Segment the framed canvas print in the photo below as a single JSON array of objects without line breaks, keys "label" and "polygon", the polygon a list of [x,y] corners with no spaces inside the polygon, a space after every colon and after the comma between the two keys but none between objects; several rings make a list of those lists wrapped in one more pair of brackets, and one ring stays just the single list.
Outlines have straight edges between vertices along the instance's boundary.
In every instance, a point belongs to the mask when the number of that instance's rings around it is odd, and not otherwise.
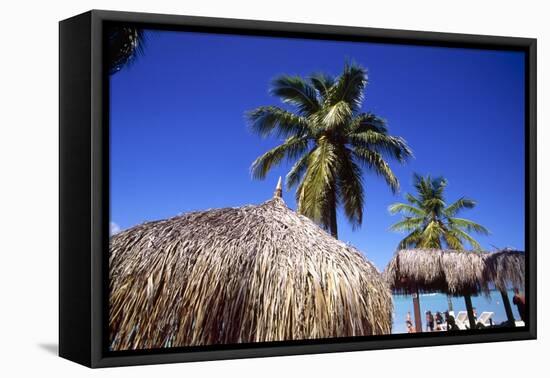
[{"label": "framed canvas print", "polygon": [[60,22],[60,356],[91,367],[97,367],[530,339],[536,338],[536,40],[532,39],[101,11],[92,11]]}]

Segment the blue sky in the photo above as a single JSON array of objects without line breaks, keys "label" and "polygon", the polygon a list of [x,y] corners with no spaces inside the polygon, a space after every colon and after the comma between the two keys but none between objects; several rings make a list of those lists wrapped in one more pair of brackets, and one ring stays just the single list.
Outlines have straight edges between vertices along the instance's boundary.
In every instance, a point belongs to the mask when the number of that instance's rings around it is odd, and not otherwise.
[{"label": "blue sky", "polygon": [[[524,53],[466,49],[222,35],[160,31],[148,31],[145,53],[133,63],[111,77],[110,114],[111,158],[111,220],[123,230],[146,221],[170,217],[188,211],[260,203],[271,198],[278,176],[285,176],[289,168],[286,164],[272,171],[265,181],[252,180],[249,167],[255,158],[281,142],[275,138],[262,139],[251,132],[246,123],[243,113],[262,105],[282,105],[268,93],[270,80],[281,74],[308,76],[316,71],[339,75],[346,60],[355,61],[368,69],[369,79],[362,110],[371,111],[387,120],[390,134],[406,138],[416,157],[403,166],[390,163],[401,184],[401,192],[394,195],[380,178],[367,172],[365,178],[366,203],[362,228],[353,231],[343,216],[339,216],[339,237],[360,249],[378,268],[383,269],[403,235],[390,232],[387,228],[399,218],[388,214],[387,206],[403,199],[403,194],[412,191],[412,172],[445,176],[448,180],[447,198],[450,202],[463,195],[478,200],[478,207],[461,215],[485,225],[492,232],[488,237],[476,237],[484,248],[505,247],[524,248]],[[291,208],[295,208],[294,193],[284,192],[284,199]]]}]

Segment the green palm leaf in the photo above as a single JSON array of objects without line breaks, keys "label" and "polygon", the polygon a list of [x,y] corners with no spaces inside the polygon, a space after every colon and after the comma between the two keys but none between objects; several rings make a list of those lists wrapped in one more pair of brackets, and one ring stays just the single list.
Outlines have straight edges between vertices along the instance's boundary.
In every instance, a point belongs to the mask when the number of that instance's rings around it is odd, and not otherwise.
[{"label": "green palm leaf", "polygon": [[365,164],[378,175],[383,177],[394,193],[399,189],[399,183],[397,179],[388,164],[378,152],[373,151],[363,148],[358,147],[354,147],[353,150],[354,154],[359,160]]},{"label": "green palm leaf", "polygon": [[454,226],[468,232],[473,232],[484,235],[489,235],[489,231],[486,228],[479,224],[469,220],[461,218],[449,218],[449,223]]},{"label": "green palm leaf", "polygon": [[449,230],[449,233],[462,240],[467,241],[474,250],[478,251],[482,250],[482,249],[479,243],[465,231],[455,228]]},{"label": "green palm leaf", "polygon": [[255,160],[252,164],[251,170],[254,178],[263,180],[271,168],[281,162],[285,158],[292,160],[308,149],[308,139],[304,137],[293,137],[288,138],[284,143],[270,150]]},{"label": "green palm leaf", "polygon": [[422,209],[414,206],[414,205],[402,203],[394,203],[388,207],[389,212],[393,215],[393,214],[400,213],[407,215],[415,215],[421,217],[426,217],[426,212]]},{"label": "green palm leaf", "polygon": [[401,240],[398,246],[398,249],[407,249],[405,248],[415,247],[419,246],[422,240],[422,232],[418,229],[416,229]]},{"label": "green palm leaf", "polygon": [[373,131],[378,133],[387,134],[388,131],[385,120],[371,113],[361,113],[355,116],[355,117],[349,125],[349,134],[355,134],[360,133],[368,131]]},{"label": "green palm leaf", "polygon": [[343,72],[336,82],[330,89],[328,93],[327,100],[328,104],[334,104],[341,101],[347,102],[354,111],[360,108],[363,98],[363,91],[367,84],[367,73],[365,69],[355,64],[346,64]]},{"label": "green palm leaf", "polygon": [[426,225],[422,231],[421,236],[422,238],[419,247],[424,248],[441,248],[441,236],[443,233],[443,229],[438,221],[432,220]]},{"label": "green palm leaf", "polygon": [[405,195],[405,199],[411,204],[420,208],[422,207],[422,203],[418,198],[413,195],[409,193],[406,193]]},{"label": "green palm leaf", "polygon": [[311,154],[309,161],[309,165],[303,181],[298,189],[297,194],[298,209],[300,213],[326,226],[329,214],[326,213],[325,209],[328,204],[330,192],[334,189],[334,181],[337,170],[337,158],[334,147],[330,143],[321,141],[318,146]]},{"label": "green palm leaf", "polygon": [[406,161],[406,159],[412,156],[412,152],[409,148],[405,140],[399,137],[389,136],[379,132],[369,130],[366,131],[349,135],[350,143],[354,146],[378,152],[387,156],[390,156],[402,163]]},{"label": "green palm leaf", "polygon": [[461,250],[464,248],[463,242],[462,242],[461,238],[457,237],[457,236],[452,230],[450,231],[445,232],[441,235],[447,245],[450,249]]},{"label": "green palm leaf", "polygon": [[352,152],[346,149],[345,149],[339,153],[340,161],[338,168],[338,181],[339,195],[344,208],[345,213],[353,228],[357,228],[361,225],[363,217],[364,195],[362,181],[362,173],[360,168],[353,159]]},{"label": "green palm leaf", "polygon": [[329,90],[334,85],[335,79],[332,77],[323,73],[318,73],[311,76],[310,79],[311,85],[315,88],[323,102],[325,101]]},{"label": "green palm leaf", "polygon": [[292,188],[299,184],[304,174],[308,168],[308,162],[313,151],[303,155],[298,159],[289,172],[286,177],[287,188]]},{"label": "green palm leaf", "polygon": [[410,231],[408,232],[413,231],[421,227],[424,222],[424,218],[420,217],[407,217],[400,221],[394,224],[390,227],[390,230],[397,232]]},{"label": "green palm leaf", "polygon": [[327,130],[334,129],[338,127],[345,127],[346,124],[348,124],[352,116],[352,110],[347,102],[343,101],[339,101],[333,105],[326,106],[323,116],[322,114],[322,122]]},{"label": "green palm leaf", "polygon": [[308,115],[313,114],[319,110],[320,106],[315,89],[313,87],[300,77],[283,75],[275,79],[272,83],[271,94],[281,98],[284,103],[290,104],[296,106],[302,115]]},{"label": "green palm leaf", "polygon": [[295,135],[307,134],[309,131],[309,127],[306,119],[302,117],[277,107],[271,106],[263,106],[248,112],[246,115],[250,123],[252,130],[263,137],[273,134],[278,137],[287,137]]},{"label": "green palm leaf", "polygon": [[449,206],[444,210],[447,217],[452,217],[459,213],[461,210],[466,209],[471,209],[475,207],[476,203],[475,201],[462,197]]}]

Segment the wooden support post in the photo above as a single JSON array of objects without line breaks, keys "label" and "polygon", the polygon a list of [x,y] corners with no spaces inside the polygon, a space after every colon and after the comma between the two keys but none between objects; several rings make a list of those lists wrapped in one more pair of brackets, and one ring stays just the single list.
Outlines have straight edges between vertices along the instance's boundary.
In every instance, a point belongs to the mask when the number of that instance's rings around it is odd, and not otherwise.
[{"label": "wooden support post", "polygon": [[476,321],[474,317],[473,308],[471,299],[470,295],[465,295],[464,297],[470,326],[470,329],[475,329],[476,327]]},{"label": "wooden support post", "polygon": [[415,322],[415,328],[417,333],[422,331],[422,322],[420,308],[419,296],[419,292],[417,290],[413,295],[413,303]]},{"label": "wooden support post", "polygon": [[507,292],[503,290],[500,291],[501,294],[508,322],[509,322],[512,327],[515,327],[515,321],[512,310],[511,304],[509,300],[509,297]]}]

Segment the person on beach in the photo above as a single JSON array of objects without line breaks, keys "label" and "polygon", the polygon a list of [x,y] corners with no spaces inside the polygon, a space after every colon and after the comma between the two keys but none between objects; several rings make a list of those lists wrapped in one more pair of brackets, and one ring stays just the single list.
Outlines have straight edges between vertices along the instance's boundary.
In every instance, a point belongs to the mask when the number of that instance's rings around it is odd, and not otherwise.
[{"label": "person on beach", "polygon": [[435,317],[436,331],[442,331],[443,317],[441,312],[439,311],[437,311]]},{"label": "person on beach", "polygon": [[433,332],[434,328],[434,317],[431,311],[429,309],[426,313],[426,327],[428,332]]},{"label": "person on beach", "polygon": [[455,320],[453,316],[449,314],[448,310],[445,314],[446,315],[447,331],[455,331],[459,330],[459,328],[456,324]]},{"label": "person on beach", "polygon": [[410,333],[414,333],[415,331],[412,320],[410,312],[411,311],[407,312],[406,321],[407,332]]},{"label": "person on beach", "polygon": [[521,320],[525,322],[525,298],[522,294],[521,296],[518,288],[514,288],[514,293],[513,302],[517,307]]}]

